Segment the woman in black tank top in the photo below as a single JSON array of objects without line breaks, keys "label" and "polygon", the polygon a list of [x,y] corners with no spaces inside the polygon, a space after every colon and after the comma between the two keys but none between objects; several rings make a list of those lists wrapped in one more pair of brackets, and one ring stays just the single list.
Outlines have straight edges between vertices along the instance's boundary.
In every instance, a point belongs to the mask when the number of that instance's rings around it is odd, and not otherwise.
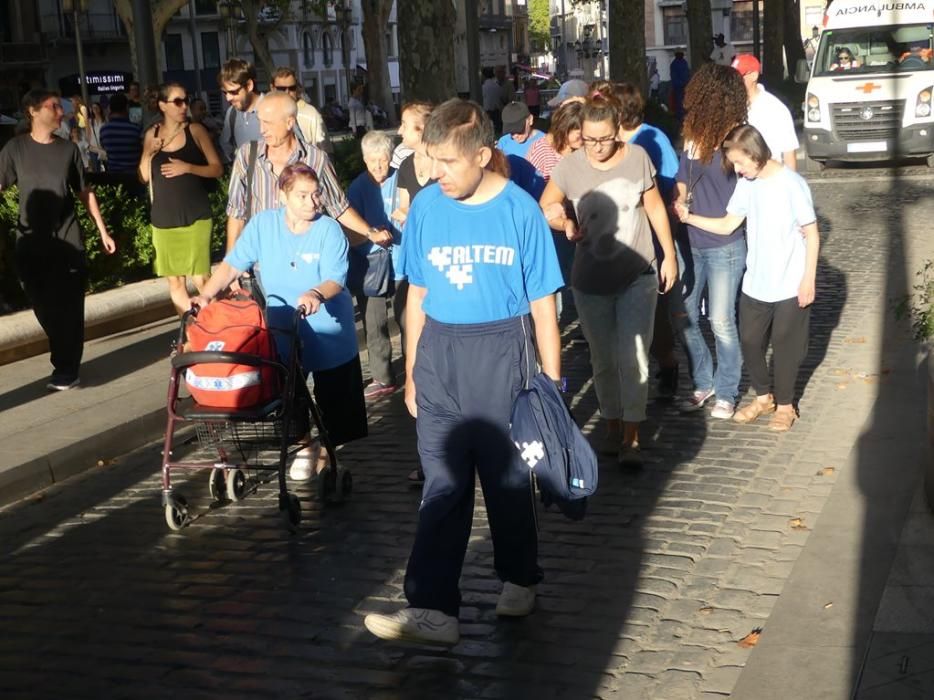
[{"label": "woman in black tank top", "polygon": [[168,279],[172,301],[180,315],[189,308],[187,280],[190,276],[199,292],[210,272],[210,242],[212,225],[208,183],[222,174],[223,167],[209,134],[203,125],[188,122],[188,98],[184,87],[175,82],[160,86],[158,105],[163,117],[146,132],[139,170],[141,179],[149,184],[153,243],[156,253],[155,270],[158,275]]}]

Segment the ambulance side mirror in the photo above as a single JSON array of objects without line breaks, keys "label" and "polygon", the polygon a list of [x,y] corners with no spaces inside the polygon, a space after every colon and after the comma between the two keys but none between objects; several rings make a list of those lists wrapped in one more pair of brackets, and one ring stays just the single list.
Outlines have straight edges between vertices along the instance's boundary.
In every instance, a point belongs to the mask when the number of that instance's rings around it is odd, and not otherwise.
[{"label": "ambulance side mirror", "polygon": [[806,59],[799,59],[796,64],[795,78],[795,82],[800,83],[807,83],[810,75],[810,68]]}]

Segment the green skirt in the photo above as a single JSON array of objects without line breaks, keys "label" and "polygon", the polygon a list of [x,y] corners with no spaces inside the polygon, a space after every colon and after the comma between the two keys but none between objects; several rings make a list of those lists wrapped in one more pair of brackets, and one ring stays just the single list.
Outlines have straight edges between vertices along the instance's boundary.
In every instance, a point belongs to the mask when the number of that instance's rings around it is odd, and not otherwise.
[{"label": "green skirt", "polygon": [[156,255],[154,264],[155,272],[159,277],[176,276],[210,275],[210,247],[212,224],[211,219],[202,219],[188,226],[165,229],[152,226],[152,237]]}]

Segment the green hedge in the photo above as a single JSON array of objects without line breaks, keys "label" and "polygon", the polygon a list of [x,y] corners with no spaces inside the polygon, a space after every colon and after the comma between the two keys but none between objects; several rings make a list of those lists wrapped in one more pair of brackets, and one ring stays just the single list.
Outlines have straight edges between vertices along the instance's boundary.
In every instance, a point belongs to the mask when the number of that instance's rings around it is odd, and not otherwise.
[{"label": "green hedge", "polygon": [[[102,250],[96,227],[82,204],[78,201],[78,219],[85,241],[89,268],[88,293],[97,292],[153,277],[154,248],[152,244],[149,201],[128,193],[122,186],[98,185],[95,189],[102,215],[117,244],[117,253],[111,257]],[[28,305],[15,272],[13,249],[18,212],[18,193],[16,187],[0,191],[0,313],[4,303],[9,311],[24,308]],[[350,183],[364,168],[358,139],[347,139],[336,143],[332,160],[342,187],[346,190]],[[226,246],[226,210],[228,177],[219,179],[217,189],[210,195],[213,227],[211,247],[213,260],[219,260]]]}]

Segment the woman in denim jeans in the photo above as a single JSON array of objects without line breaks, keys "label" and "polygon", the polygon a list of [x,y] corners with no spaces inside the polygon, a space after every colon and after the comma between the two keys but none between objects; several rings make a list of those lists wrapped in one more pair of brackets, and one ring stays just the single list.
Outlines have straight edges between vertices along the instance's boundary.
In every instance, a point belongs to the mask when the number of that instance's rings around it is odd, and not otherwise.
[{"label": "woman in denim jeans", "polygon": [[[691,395],[678,405],[683,412],[701,410],[712,398],[716,401],[711,416],[728,420],[733,414],[742,368],[742,357],[736,322],[736,300],[745,265],[746,253],[745,230],[742,225],[726,237],[712,234],[688,224],[686,234],[678,237],[679,266],[682,272],[687,321],[683,329],[684,344],[689,360],[694,389]],[[746,120],[747,104],[742,78],[730,67],[709,63],[700,68],[686,87],[684,133],[685,149],[677,175],[677,201],[699,215],[717,218],[726,215],[726,206],[736,186],[737,178],[730,163],[721,155],[720,147],[728,132]],[[705,297],[708,321],[715,339],[716,367],[701,330],[701,307]]]},{"label": "woman in denim jeans", "polygon": [[[667,292],[677,280],[678,271],[667,211],[655,180],[655,170],[645,150],[638,145],[625,143],[619,139],[622,105],[614,96],[596,93],[585,102],[582,114],[582,149],[565,157],[555,168],[540,203],[552,229],[564,231],[568,239],[578,241],[571,274],[575,303],[590,350],[596,393],[607,430],[600,451],[617,453],[619,463],[634,467],[640,464],[639,426],[645,418],[648,389],[648,353],[652,340],[655,308],[659,291]],[[664,260],[656,267],[653,232],[664,254]],[[573,215],[566,214],[565,201],[573,203]]]}]

